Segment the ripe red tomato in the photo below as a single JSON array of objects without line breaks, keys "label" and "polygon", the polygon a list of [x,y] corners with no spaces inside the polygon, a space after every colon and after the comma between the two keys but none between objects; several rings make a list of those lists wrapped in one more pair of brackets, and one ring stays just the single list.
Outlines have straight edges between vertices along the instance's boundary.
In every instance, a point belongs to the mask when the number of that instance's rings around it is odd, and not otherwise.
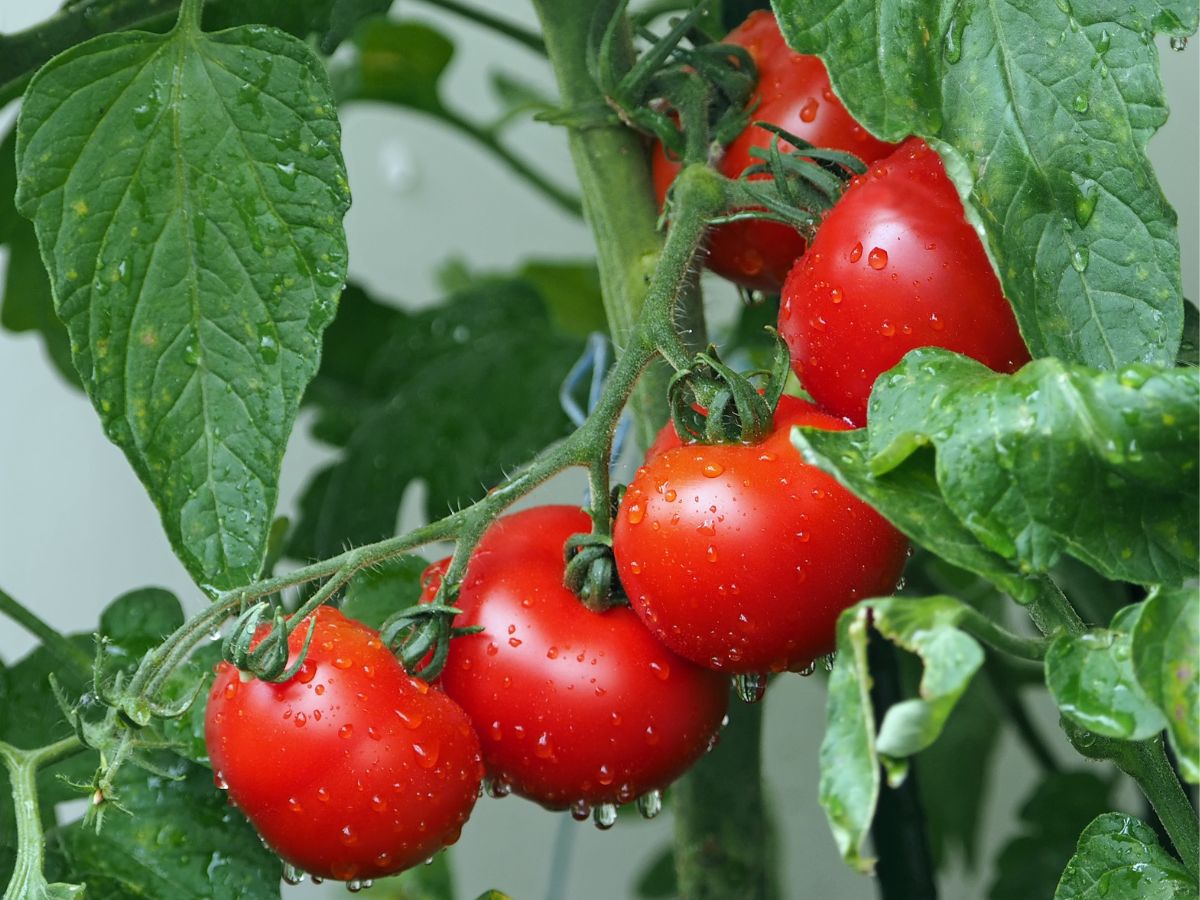
[{"label": "ripe red tomato", "polygon": [[[342,880],[367,879],[398,872],[424,860],[456,839],[476,800],[483,773],[479,741],[465,713],[448,697],[408,674],[371,629],[324,605],[317,610],[313,639],[303,665],[293,678],[280,684],[254,680],[243,682],[237,669],[225,662],[219,666],[206,711],[206,740],[217,783],[228,787],[230,797],[282,859],[313,875]],[[293,632],[288,642],[294,659],[307,632],[307,621]]]},{"label": "ripe red tomato", "polygon": [[865,423],[869,392],[877,376],[897,364],[907,351],[924,346],[937,346],[965,354],[1000,372],[1012,372],[1030,359],[1014,316],[974,229],[965,220],[961,201],[936,152],[919,139],[910,139],[894,154],[873,166],[867,175],[857,179],[824,220],[810,249],[789,274],[782,296],[779,329],[790,350],[794,370],[808,392],[822,407],[859,425]]},{"label": "ripe red tomato", "polygon": [[[742,674],[802,668],[834,648],[836,618],[858,599],[891,593],[906,560],[906,540],[881,517],[821,471],[804,463],[789,441],[789,428],[779,428],[756,445],[687,445],[668,450],[639,469],[624,496],[614,527],[614,550],[620,579],[638,616],[663,643],[682,656],[715,669]],[[791,409],[789,423],[842,431],[849,426],[804,402],[804,410]]]},{"label": "ripe red tomato", "polygon": [[[504,786],[549,808],[624,802],[669,784],[702,755],[720,726],[728,703],[728,680],[674,655],[654,639],[627,606],[593,614],[564,585],[564,543],[570,535],[591,530],[589,517],[576,507],[550,506],[528,509],[497,520],[485,534],[470,561],[456,605],[463,610],[455,625],[483,625],[484,632],[454,639],[440,684],[469,714],[479,734],[489,775]],[[445,561],[430,568],[424,596],[436,593]]]},{"label": "ripe red tomato", "polygon": [[[796,53],[787,46],[770,11],[757,10],[727,36],[725,42],[743,46],[753,58],[759,74],[758,88],[751,100],[751,121],[763,121],[777,125],[814,145],[852,152],[868,164],[892,151],[895,146],[876,139],[855,121],[833,92],[826,70],[819,57]],[[805,240],[793,227],[777,222],[749,221],[724,224],[711,233],[707,266],[713,271],[745,288],[777,292],[796,258],[805,252]],[[729,178],[737,178],[746,168],[759,162],[750,155],[752,148],[768,148],[775,135],[751,124],[727,147],[718,169]],[[661,144],[656,144],[652,152],[653,179],[660,207],[680,167],[678,162],[667,157]]]}]

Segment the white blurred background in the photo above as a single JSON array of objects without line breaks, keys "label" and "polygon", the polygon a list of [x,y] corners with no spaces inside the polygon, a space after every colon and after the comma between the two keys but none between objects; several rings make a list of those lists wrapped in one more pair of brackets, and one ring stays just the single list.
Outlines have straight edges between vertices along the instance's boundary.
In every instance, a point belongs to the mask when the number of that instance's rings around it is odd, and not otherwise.
[{"label": "white blurred background", "polygon": [[[89,631],[106,603],[133,587],[159,585],[172,589],[192,611],[205,602],[172,554],[147,495],[116,447],[107,442],[87,399],[61,381],[47,361],[38,336],[0,333],[0,585],[61,631]],[[397,304],[418,305],[439,299],[433,273],[447,259],[460,256],[474,269],[505,270],[528,258],[580,258],[591,254],[588,230],[520,183],[486,152],[429,119],[390,107],[359,104],[343,112],[344,148],[354,199],[348,218],[351,280]],[[632,896],[632,878],[672,835],[668,813],[651,823],[622,823],[605,834],[515,798],[481,801],[452,855],[460,896],[468,899],[493,886],[521,899],[547,897],[552,848],[565,835],[573,844],[565,889],[556,896],[585,900]],[[817,751],[823,730],[823,680],[792,677],[776,681],[766,699],[766,777],[782,829],[780,845],[788,897],[874,898],[875,885],[841,865],[817,800]],[[1163,188],[1179,214],[1185,296],[1197,299],[1198,99],[1200,45],[1174,53],[1159,43],[1172,118],[1149,145]],[[453,38],[457,51],[442,86],[449,102],[486,119],[496,105],[487,86],[490,72],[507,68],[534,82],[539,67],[526,50],[424,4],[408,3],[394,13],[428,22]],[[942,882],[942,897],[983,897],[992,877],[987,863],[1016,829],[1014,813],[1038,775],[1014,740],[1005,736],[992,773],[978,872],[958,872]],[[562,131],[530,122],[511,132],[508,142],[562,185],[574,181]],[[302,415],[285,458],[279,513],[292,516],[300,490],[330,452],[311,440]],[[54,0],[0,0],[0,34],[20,30],[52,14]],[[29,635],[0,618],[0,660],[14,662],[34,645]],[[536,29],[532,8],[520,0],[493,0],[479,6]],[[1065,763],[1073,758],[1048,708],[1040,708],[1038,721]],[[718,315],[732,310],[733,290],[713,279],[706,292]],[[576,502],[580,487],[561,483],[546,490]],[[297,899],[321,893],[308,886],[284,892]],[[17,110],[0,110],[0,125],[6,128]],[[551,91],[549,68],[540,82]],[[0,248],[0,278],[7,260]]]}]

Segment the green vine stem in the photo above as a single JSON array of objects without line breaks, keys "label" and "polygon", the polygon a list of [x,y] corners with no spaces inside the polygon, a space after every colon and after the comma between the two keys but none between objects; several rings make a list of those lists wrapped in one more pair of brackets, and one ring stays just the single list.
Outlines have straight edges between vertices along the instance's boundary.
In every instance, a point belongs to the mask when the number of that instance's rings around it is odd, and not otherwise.
[{"label": "green vine stem", "polygon": [[1193,878],[1200,880],[1200,836],[1198,832],[1197,814],[1168,759],[1161,738],[1157,738],[1137,743],[1116,742],[1111,758],[1127,774],[1137,782],[1162,823],[1181,860]]},{"label": "green vine stem", "polygon": [[0,756],[9,776],[16,823],[17,847],[15,867],[4,895],[4,900],[25,900],[46,895],[46,885],[43,873],[44,841],[36,781],[37,771],[85,749],[76,736],[71,736],[55,743],[33,750],[22,750],[0,741]]},{"label": "green vine stem", "polygon": [[[1121,741],[1095,735],[1073,724],[1064,717],[1060,722],[1073,746],[1086,758],[1112,761],[1135,781],[1158,815],[1177,853],[1193,877],[1200,878],[1200,821],[1165,754],[1161,737],[1139,742]],[[1049,638],[1059,633],[1081,634],[1087,627],[1056,583],[1047,577],[1038,595],[1027,607],[1035,625]]]}]

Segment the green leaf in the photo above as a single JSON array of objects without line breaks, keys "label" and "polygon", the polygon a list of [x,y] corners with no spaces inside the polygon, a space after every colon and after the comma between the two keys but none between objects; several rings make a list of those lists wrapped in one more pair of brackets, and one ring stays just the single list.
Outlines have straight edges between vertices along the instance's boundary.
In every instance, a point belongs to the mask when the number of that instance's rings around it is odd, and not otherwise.
[{"label": "green leaf", "polygon": [[1138,819],[1110,811],[1099,816],[1085,828],[1079,839],[1077,851],[1068,863],[1054,894],[1054,900],[1090,900],[1103,897],[1136,898],[1140,900],[1191,900],[1197,896],[1197,884],[1184,867],[1161,847],[1153,830]]},{"label": "green leaf", "polygon": [[13,201],[16,189],[15,149],[16,137],[14,129],[0,143],[0,245],[7,245],[9,249],[3,291],[0,295],[0,327],[15,333],[34,331],[39,332],[51,362],[69,384],[80,388],[79,376],[71,362],[69,339],[65,327],[55,314],[49,280],[40,259],[35,232],[31,224],[17,213]]},{"label": "green leaf", "polygon": [[1177,590],[1161,590],[1151,595],[1145,602],[1141,615],[1132,626],[1132,663],[1138,682],[1166,716],[1168,737],[1178,758],[1181,774],[1190,783],[1200,782],[1200,675],[1197,662],[1200,658],[1200,594],[1194,586]]},{"label": "green leaf", "polygon": [[[1196,533],[1200,528],[1200,494],[1195,447],[1200,438],[1200,370],[1158,369],[1134,364],[1117,373],[1098,373],[1050,359],[1034,361],[1012,376],[999,375],[976,362],[944,350],[927,348],[911,351],[897,367],[879,378],[871,395],[866,442],[851,437],[860,454],[842,462],[823,441],[826,456],[809,460],[836,474],[849,469],[873,488],[867,502],[912,478],[900,464],[934,447],[937,491],[962,526],[979,544],[1024,574],[1047,572],[1065,552],[1114,580],[1178,585],[1195,574],[1198,562]],[[956,564],[991,577],[982,567],[948,556]],[[900,501],[893,496],[881,510],[886,516]],[[905,531],[907,515],[895,523]],[[943,556],[942,547],[925,544]]]},{"label": "green leaf", "polygon": [[179,600],[169,590],[151,587],[127,592],[110,603],[101,614],[99,632],[112,643],[107,646],[110,652],[136,661],[184,623],[184,615]]},{"label": "green leaf", "polygon": [[[900,784],[906,773],[907,757],[924,749],[936,740],[954,706],[983,661],[983,650],[974,639],[956,627],[970,608],[949,596],[865,600],[843,613],[838,620],[838,657],[830,680],[826,716],[826,731],[820,753],[820,799],[843,859],[862,871],[870,871],[875,861],[862,853],[879,794],[881,763],[887,768],[891,784]],[[894,644],[920,656],[924,664],[919,697],[899,702],[888,709],[876,735],[875,714],[871,700],[867,645],[870,627]]]},{"label": "green leaf", "polygon": [[1013,302],[1022,333],[1035,356],[1055,356],[1101,369],[1116,369],[1134,361],[1174,364],[1183,315],[1176,215],[1164,198],[1145,153],[1146,142],[1168,117],[1152,34],[1165,31],[1182,37],[1197,30],[1196,3],[1140,0],[1119,4],[1087,0],[1036,3],[922,0],[880,6],[875,0],[778,0],[775,5],[784,35],[794,49],[823,57],[835,89],[855,117],[874,133],[896,141],[911,133],[936,140],[965,201],[969,218],[981,225],[1007,297]]},{"label": "green leaf", "polygon": [[985,547],[958,518],[941,493],[936,477],[934,454],[928,451],[917,452],[883,477],[877,477],[871,470],[869,440],[865,429],[839,432],[795,428],[792,433],[792,442],[808,462],[831,474],[846,488],[873,507],[914,542],[956,566],[983,577],[1019,601],[1027,603],[1037,595],[1037,587],[1034,581],[1018,572],[1007,560]]},{"label": "green leaf", "polygon": [[354,35],[353,44],[357,52],[348,63],[333,68],[332,77],[339,102],[370,100],[388,102],[438,116],[446,113],[439,94],[439,81],[452,59],[454,44],[434,28],[418,22],[397,22],[384,19],[373,19],[362,24]]},{"label": "green leaf", "polygon": [[116,900],[129,897],[214,898],[256,900],[279,897],[281,866],[280,859],[260,844],[254,831],[213,786],[211,771],[176,758],[171,771],[181,779],[174,782],[127,765],[117,780],[121,801],[132,815],[107,814],[100,834],[78,822],[59,830],[54,836],[72,879],[87,882],[89,900]]},{"label": "green leaf", "polygon": [[1052,642],[1045,660],[1047,685],[1061,712],[1078,725],[1097,734],[1124,740],[1145,740],[1166,728],[1166,717],[1141,688],[1135,675],[1131,655],[1131,632],[1144,609],[1140,603],[1120,612],[1109,629],[1095,629],[1076,635],[1062,634]]},{"label": "green leaf", "polygon": [[358,620],[376,629],[394,612],[417,603],[421,593],[421,576],[428,564],[427,560],[417,556],[403,556],[388,561],[377,567],[361,571],[353,577],[346,589],[345,598],[341,608],[346,617]]},{"label": "green leaf", "polygon": [[350,314],[375,323],[377,331],[364,339],[352,331],[330,330],[328,353],[342,365],[328,377],[323,367],[307,398],[317,409],[316,435],[345,448],[340,461],[316,476],[303,496],[296,530],[290,539],[289,555],[300,559],[329,557],[349,544],[369,543],[394,533],[399,504],[410,483],[421,478],[427,491],[425,513],[433,519],[478,497],[510,469],[568,431],[568,423],[558,404],[556,388],[582,350],[578,339],[561,334],[550,321],[541,293],[525,281],[493,279],[452,296],[444,305],[412,314],[394,310]]},{"label": "green leaf", "polygon": [[1113,784],[1088,772],[1075,771],[1048,774],[1035,784],[1019,812],[1020,830],[1001,850],[996,860],[994,877],[987,896],[991,900],[1049,897],[1075,847],[1080,832],[1094,817],[1109,808]]},{"label": "green leaf", "polygon": [[349,201],[332,98],[322,63],[303,43],[265,26],[242,27],[207,36],[186,23],[164,36],[136,32],[101,36],[62,53],[40,70],[27,91],[18,126],[18,208],[34,222],[53,288],[55,307],[70,332],[75,365],[111,439],[122,448],[158,507],[173,547],[198,583],[220,589],[251,580],[261,568],[278,487],[280,462],[303,389],[318,365],[321,333],[332,318],[345,273],[346,249],[341,220]]}]

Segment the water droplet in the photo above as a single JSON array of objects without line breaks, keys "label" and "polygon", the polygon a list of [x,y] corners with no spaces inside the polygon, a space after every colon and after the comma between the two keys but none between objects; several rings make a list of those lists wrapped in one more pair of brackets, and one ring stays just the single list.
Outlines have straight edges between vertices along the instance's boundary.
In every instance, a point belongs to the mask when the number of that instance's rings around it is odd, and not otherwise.
[{"label": "water droplet", "polygon": [[962,40],[967,22],[967,17],[961,14],[961,10],[956,10],[951,19],[944,40],[944,55],[947,63],[954,64],[960,61],[962,53]]},{"label": "water droplet", "polygon": [[837,656],[836,651],[824,655],[823,660],[824,667],[827,672],[832,672],[836,662]]},{"label": "water droplet", "polygon": [[290,863],[284,861],[282,875],[283,880],[289,885],[294,886],[301,884],[306,879],[306,874],[297,867]]},{"label": "water droplet", "polygon": [[616,805],[612,803],[601,803],[596,806],[593,811],[593,820],[596,827],[601,830],[606,830],[611,828],[617,821],[618,814]]},{"label": "water droplet", "polygon": [[861,243],[856,243],[849,253],[849,260],[851,263],[855,263],[862,257],[863,248]]},{"label": "water droplet", "polygon": [[734,684],[736,695],[745,703],[758,703],[764,695],[767,681],[766,676],[761,673],[739,673],[734,678]]},{"label": "water droplet", "polygon": [[353,727],[351,724],[347,724],[338,729],[338,736],[343,739],[348,739],[352,737],[353,733]]},{"label": "water droplet", "polygon": [[715,478],[722,474],[724,470],[723,466],[715,462],[711,462],[705,464],[702,468],[702,474],[708,478]]},{"label": "water droplet", "polygon": [[573,819],[577,821],[584,821],[591,816],[591,806],[586,800],[580,799],[571,803],[570,808],[570,814]]},{"label": "water droplet", "polygon": [[1189,38],[1186,36],[1171,36],[1169,40],[1170,49],[1177,52],[1181,52],[1187,49]]},{"label": "water droplet", "polygon": [[661,812],[662,806],[662,793],[658,790],[651,790],[641,795],[637,800],[637,807],[640,814],[643,818],[650,819],[654,818]]},{"label": "water droplet", "polygon": [[1090,103],[1090,99],[1086,93],[1081,92],[1076,94],[1072,102],[1073,109],[1079,113],[1084,113],[1088,111]]},{"label": "water droplet", "polygon": [[881,325],[879,329],[880,334],[886,337],[893,337],[895,333],[895,327],[889,322],[885,321]]},{"label": "water droplet", "polygon": [[440,750],[440,746],[435,742],[430,742],[425,744],[414,742],[412,746],[418,764],[421,768],[430,769],[436,766]]},{"label": "water droplet", "polygon": [[339,839],[342,844],[346,846],[352,846],[358,842],[358,835],[349,824],[340,829]]},{"label": "water droplet", "polygon": [[1072,267],[1076,272],[1083,273],[1088,267],[1090,256],[1090,251],[1085,245],[1077,248],[1073,251],[1071,258],[1071,263]]},{"label": "water droplet", "polygon": [[496,799],[500,799],[508,796],[511,792],[511,785],[502,776],[485,780],[485,790],[489,797]]},{"label": "water droplet", "polygon": [[664,681],[668,680],[670,676],[670,667],[668,663],[664,661],[656,661],[650,661],[649,666],[659,680]]},{"label": "water droplet", "polygon": [[1092,217],[1097,204],[1099,193],[1099,187],[1096,181],[1077,175],[1073,175],[1076,190],[1075,201],[1075,219],[1080,227],[1086,227]]},{"label": "water droplet", "polygon": [[843,293],[841,289],[837,288],[831,288],[829,297],[831,302],[836,305],[841,303],[843,299]]},{"label": "water droplet", "polygon": [[798,670],[798,674],[803,677],[809,677],[816,671],[816,660],[812,660],[802,668]]},{"label": "water droplet", "polygon": [[644,509],[640,503],[632,503],[627,510],[627,519],[630,525],[635,525],[640,523],[644,517]]},{"label": "water droplet", "polygon": [[799,116],[801,120],[806,123],[810,123],[815,120],[818,110],[819,104],[815,98],[811,98],[799,109]]},{"label": "water droplet", "polygon": [[298,728],[306,726],[307,720],[307,716],[302,712],[298,712],[293,719],[293,724]]},{"label": "water droplet", "polygon": [[888,255],[886,251],[879,247],[875,247],[868,253],[868,264],[872,269],[881,270],[887,266],[888,262]]}]

